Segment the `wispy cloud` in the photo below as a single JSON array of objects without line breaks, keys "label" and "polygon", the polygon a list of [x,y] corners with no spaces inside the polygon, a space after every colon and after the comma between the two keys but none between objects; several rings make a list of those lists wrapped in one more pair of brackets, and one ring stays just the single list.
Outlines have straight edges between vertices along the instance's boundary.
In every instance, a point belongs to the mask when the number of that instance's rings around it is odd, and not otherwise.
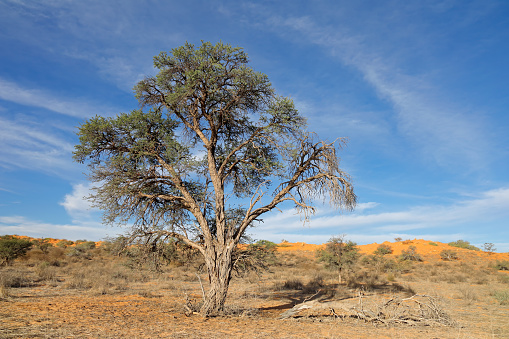
[{"label": "wispy cloud", "polygon": [[91,117],[96,114],[109,115],[117,112],[110,107],[103,107],[99,105],[90,104],[86,99],[78,100],[71,100],[64,98],[60,98],[54,95],[49,91],[33,88],[25,88],[12,81],[0,78],[0,99],[16,103],[21,105],[44,108],[54,112],[74,117],[81,118]]},{"label": "wispy cloud", "polygon": [[117,234],[122,233],[122,229],[118,228],[114,229],[110,228],[108,230],[105,226],[98,222],[91,221],[79,223],[65,224],[54,224],[36,221],[22,216],[0,216],[0,234],[11,234],[22,235],[34,237],[47,237],[76,240],[77,239],[87,239],[97,241],[109,236],[114,236]]},{"label": "wispy cloud", "polygon": [[[271,29],[284,38],[322,48],[343,64],[357,69],[383,100],[387,100],[393,107],[399,133],[413,145],[419,149],[426,160],[432,160],[437,164],[446,168],[454,169],[461,165],[464,172],[466,163],[468,169],[475,170],[483,169],[489,159],[488,151],[492,142],[486,137],[484,123],[472,108],[447,99],[447,90],[441,86],[440,78],[450,76],[446,73],[440,74],[445,65],[436,64],[437,60],[426,62],[419,60],[416,56],[424,58],[430,54],[436,40],[444,41],[441,32],[419,23],[418,18],[413,23],[405,11],[396,11],[394,6],[388,9],[380,8],[386,13],[373,15],[365,14],[362,27],[355,24],[347,18],[342,16],[333,24],[324,24],[308,16],[295,16],[264,11],[261,7],[255,8],[263,19],[263,29]],[[387,29],[385,18],[391,16],[391,27]],[[421,8],[431,12],[440,11],[433,8]]]},{"label": "wispy cloud", "polygon": [[68,176],[76,169],[72,162],[72,154],[73,146],[63,134],[52,128],[44,125],[39,124],[0,118],[0,141],[2,145],[0,149],[0,166],[8,168],[20,168],[34,170],[40,170],[47,173],[51,173],[60,176]]},{"label": "wispy cloud", "polygon": [[[478,232],[478,225],[487,224],[494,220],[506,220],[509,216],[509,188],[502,188],[479,193],[476,198],[465,197],[450,205],[428,205],[415,207],[400,211],[373,213],[364,212],[369,208],[373,208],[380,205],[373,203],[361,204],[361,209],[353,213],[341,215],[326,209],[319,210],[317,214],[311,218],[310,227],[303,227],[302,221],[294,210],[286,210],[281,213],[274,213],[270,215],[253,232],[258,235],[263,235],[272,239],[292,234],[294,238],[307,239],[315,238],[322,239],[333,234],[343,233],[356,234],[357,239],[361,238],[370,239],[385,237],[385,240],[392,235],[409,235],[423,237],[433,235],[428,230],[436,229],[435,239],[441,234],[442,238],[452,234],[456,235],[462,233],[457,231],[459,225],[463,231],[473,234]],[[364,233],[364,237],[359,236]],[[366,238],[366,234],[371,236]]]}]

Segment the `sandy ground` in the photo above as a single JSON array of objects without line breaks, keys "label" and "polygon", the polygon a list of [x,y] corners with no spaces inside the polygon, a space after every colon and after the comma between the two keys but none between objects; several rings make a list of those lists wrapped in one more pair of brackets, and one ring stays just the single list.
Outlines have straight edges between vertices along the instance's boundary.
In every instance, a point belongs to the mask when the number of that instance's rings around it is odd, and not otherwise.
[{"label": "sandy ground", "polygon": [[[329,310],[309,311],[291,319],[279,319],[280,314],[302,301],[303,295],[296,291],[271,291],[275,279],[288,279],[274,275],[261,277],[259,281],[234,280],[231,285],[229,303],[242,311],[227,316],[204,318],[198,315],[185,316],[183,306],[184,294],[196,299],[200,298],[200,285],[195,281],[180,280],[179,274],[168,274],[164,280],[136,282],[119,291],[98,292],[91,290],[70,289],[64,284],[70,279],[63,274],[51,282],[40,282],[32,286],[10,289],[8,297],[0,299],[0,338],[245,338],[509,338],[509,305],[501,305],[488,295],[494,287],[491,283],[476,284],[469,281],[454,283],[427,279],[425,273],[396,281],[417,293],[426,293],[440,296],[441,304],[455,322],[452,326],[435,325],[431,326],[381,325],[350,317],[343,319],[333,317]],[[435,246],[424,240],[413,240],[405,242],[388,243],[397,255],[410,246],[415,246],[424,259],[424,264],[438,262],[442,249],[452,249],[448,245],[439,243]],[[452,248],[459,253],[462,263],[474,263],[475,267],[483,267],[497,260],[509,260],[509,254],[488,253]],[[323,245],[312,245],[301,243],[285,243],[277,250],[288,256],[295,255],[311,259]],[[365,293],[364,302],[379,302],[392,296],[387,292]],[[380,244],[358,246],[362,253],[372,253]],[[474,292],[476,297],[468,298],[458,292],[461,286]]]}]

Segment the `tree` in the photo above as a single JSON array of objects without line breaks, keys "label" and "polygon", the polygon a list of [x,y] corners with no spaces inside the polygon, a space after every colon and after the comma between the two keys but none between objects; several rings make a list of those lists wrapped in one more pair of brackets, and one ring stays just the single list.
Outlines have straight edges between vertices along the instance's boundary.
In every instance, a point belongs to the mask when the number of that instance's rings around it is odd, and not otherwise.
[{"label": "tree", "polygon": [[324,250],[320,250],[317,254],[320,261],[324,262],[327,268],[338,271],[338,279],[340,285],[342,282],[342,271],[346,268],[353,266],[359,258],[358,248],[356,243],[349,240],[346,242],[344,235],[333,237],[328,241]]},{"label": "tree", "polygon": [[10,263],[16,258],[24,255],[30,250],[33,245],[31,241],[23,239],[16,238],[12,236],[4,235],[6,236],[0,236],[0,266],[2,266]]},{"label": "tree", "polygon": [[496,251],[495,245],[492,243],[484,243],[483,246],[484,251],[489,252],[487,253],[491,255],[494,252]]},{"label": "tree", "polygon": [[[344,143],[343,138],[332,142],[318,141],[316,135],[305,130],[306,122],[296,109],[291,99],[276,95],[266,75],[249,68],[247,54],[240,48],[221,43],[213,45],[205,41],[198,49],[187,43],[168,54],[163,52],[154,58],[154,65],[159,71],[157,75],[145,78],[134,87],[141,108],[112,118],[97,116],[86,121],[79,128],[80,143],[75,147],[74,158],[80,163],[89,163],[90,179],[99,184],[91,198],[104,212],[105,223],[133,224],[130,239],[143,237],[147,242],[166,237],[176,238],[197,249],[203,255],[210,280],[210,287],[200,311],[204,315],[221,310],[225,301],[232,270],[232,256],[247,228],[260,220],[260,216],[289,202],[307,219],[315,210],[312,204],[318,198],[322,198],[338,209],[353,209],[356,199],[349,175],[341,170],[336,152]],[[266,196],[270,188],[272,196]]]}]

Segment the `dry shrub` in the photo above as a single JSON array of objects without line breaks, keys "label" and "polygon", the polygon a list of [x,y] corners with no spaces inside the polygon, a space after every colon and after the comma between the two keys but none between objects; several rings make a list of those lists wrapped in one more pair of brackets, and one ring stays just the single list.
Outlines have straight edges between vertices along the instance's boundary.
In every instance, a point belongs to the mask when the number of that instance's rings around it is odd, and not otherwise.
[{"label": "dry shrub", "polygon": [[27,287],[31,285],[32,281],[28,276],[26,272],[13,269],[3,269],[0,275],[0,286],[8,288],[12,287],[13,288]]},{"label": "dry shrub", "polygon": [[491,293],[494,298],[498,301],[500,305],[509,305],[509,290],[500,290],[498,291],[494,291]]},{"label": "dry shrub", "polygon": [[56,282],[57,278],[57,274],[56,267],[50,263],[46,261],[45,261],[41,263],[40,263],[36,270],[36,273],[40,280],[45,281],[49,281]]},{"label": "dry shrub", "polygon": [[459,292],[459,297],[467,302],[469,305],[478,300],[478,297],[476,292],[475,292],[473,287],[468,285],[469,284],[463,284],[458,287],[457,291]]},{"label": "dry shrub", "polygon": [[301,280],[297,279],[290,279],[292,280],[287,280],[283,282],[281,282],[275,283],[273,289],[277,291],[288,290],[302,290],[304,289],[304,285]]}]

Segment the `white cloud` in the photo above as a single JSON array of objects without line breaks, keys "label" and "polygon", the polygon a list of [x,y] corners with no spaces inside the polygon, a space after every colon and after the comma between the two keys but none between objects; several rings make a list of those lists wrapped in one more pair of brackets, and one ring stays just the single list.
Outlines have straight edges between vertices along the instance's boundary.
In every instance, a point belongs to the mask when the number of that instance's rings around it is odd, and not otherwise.
[{"label": "white cloud", "polygon": [[60,203],[71,217],[80,219],[89,217],[92,212],[98,210],[93,208],[91,202],[87,198],[92,192],[93,185],[91,184],[85,185],[80,183],[80,184],[73,185],[73,189],[71,193],[64,196],[64,201]]},{"label": "white cloud", "polygon": [[21,216],[0,216],[0,234],[21,235],[43,238],[48,237],[60,239],[69,239],[73,240],[82,239],[86,239],[96,241],[100,240],[108,236],[114,236],[123,232],[121,228],[107,228],[99,222],[92,221],[68,224],[54,224],[41,222]]},{"label": "white cloud", "polygon": [[107,115],[112,115],[115,111],[109,107],[102,107],[99,105],[91,105],[88,100],[71,100],[63,98],[60,98],[45,90],[33,88],[24,88],[16,83],[0,78],[0,99],[23,105],[43,108],[58,113],[74,117],[83,118],[90,117],[96,114]]},{"label": "white cloud", "polygon": [[29,121],[17,121],[0,118],[0,142],[2,146],[0,149],[0,166],[8,168],[21,168],[33,170],[39,170],[63,177],[70,176],[75,167],[72,161],[72,154],[73,146],[62,133],[44,124],[37,124]]},{"label": "white cloud", "polygon": [[[509,216],[509,188],[501,188],[479,193],[476,198],[464,197],[455,203],[448,205],[428,205],[415,207],[401,211],[387,212],[368,214],[362,211],[340,215],[326,209],[318,210],[317,214],[311,217],[310,227],[303,227],[303,223],[294,210],[285,210],[281,213],[274,212],[267,216],[261,224],[252,231],[258,238],[276,239],[282,237],[288,240],[293,239],[300,239],[299,241],[312,242],[312,239],[323,239],[335,234],[346,233],[356,239],[386,239],[403,234],[407,237],[432,237],[428,229],[434,229],[443,235],[435,234],[434,238],[447,239],[452,235],[467,233],[471,236],[479,235],[481,231],[477,225],[488,225],[496,220],[507,220]],[[377,203],[366,203],[364,207],[375,207]]]},{"label": "white cloud", "polygon": [[[431,31],[421,22],[408,22],[407,13],[386,13],[392,15],[391,28],[387,28],[384,14],[373,16],[367,14],[362,26],[358,26],[350,20],[337,20],[336,24],[328,26],[316,21],[308,16],[298,17],[279,15],[258,8],[259,14],[263,16],[267,27],[287,39],[318,46],[326,50],[343,64],[357,69],[383,100],[389,100],[396,114],[398,131],[403,136],[427,158],[441,166],[452,169],[460,165],[465,173],[465,163],[470,170],[482,170],[489,159],[488,150],[493,142],[488,137],[478,112],[473,112],[471,107],[447,100],[447,90],[441,87],[441,76],[448,77],[437,70],[444,65],[412,64],[417,59],[416,55],[429,55],[434,46],[433,38],[442,38],[443,32]],[[360,115],[361,119],[370,120],[367,116]],[[392,7],[380,10],[392,11]],[[343,12],[348,13],[348,5]],[[413,38],[422,35],[422,39]],[[343,14],[337,13],[341,19]],[[411,35],[407,30],[413,30]]]}]

